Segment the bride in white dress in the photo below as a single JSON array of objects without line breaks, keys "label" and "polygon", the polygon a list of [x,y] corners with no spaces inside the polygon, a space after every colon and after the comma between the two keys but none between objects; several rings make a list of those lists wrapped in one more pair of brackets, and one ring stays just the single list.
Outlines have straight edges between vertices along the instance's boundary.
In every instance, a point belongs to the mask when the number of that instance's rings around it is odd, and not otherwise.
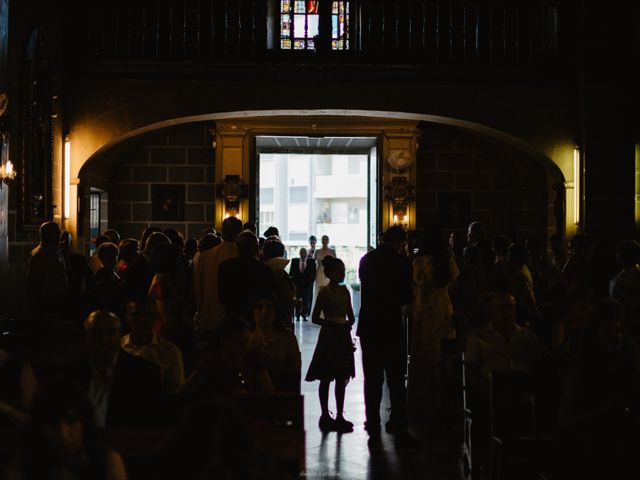
[{"label": "bride in white dress", "polygon": [[336,258],[336,253],[335,249],[329,248],[329,238],[326,234],[321,237],[322,248],[316,249],[314,254],[314,258],[316,262],[316,278],[315,280],[312,307],[311,311],[313,311],[318,293],[320,288],[329,284],[329,280],[324,273],[324,268],[322,265],[322,259],[329,254]]}]

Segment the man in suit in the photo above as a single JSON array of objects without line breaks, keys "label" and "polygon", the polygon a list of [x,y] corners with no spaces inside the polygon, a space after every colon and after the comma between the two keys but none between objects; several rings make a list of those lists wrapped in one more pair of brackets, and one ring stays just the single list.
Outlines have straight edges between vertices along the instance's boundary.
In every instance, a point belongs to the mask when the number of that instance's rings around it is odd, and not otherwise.
[{"label": "man in suit", "polygon": [[357,330],[362,350],[366,423],[365,427],[369,436],[368,444],[370,448],[381,448],[380,434],[381,426],[380,409],[385,372],[390,393],[391,409],[390,419],[387,423],[387,431],[394,434],[397,448],[412,447],[412,439],[407,432],[407,420],[405,378],[406,356],[403,339],[402,306],[409,304],[412,298],[411,266],[407,258],[399,252],[403,250],[406,239],[406,233],[400,226],[391,226],[384,234],[380,246],[366,254],[360,261],[359,272],[361,283],[361,307]]},{"label": "man in suit", "polygon": [[151,412],[160,404],[162,388],[162,379],[159,367],[143,359],[130,354],[121,349],[120,328],[120,319],[110,311],[98,310],[88,315],[84,325],[90,353],[88,364],[83,369],[83,381],[87,386],[88,397],[94,407],[97,426],[131,425],[152,421]]},{"label": "man in suit", "polygon": [[297,296],[300,301],[296,306],[295,311],[296,321],[300,320],[301,315],[304,322],[311,313],[310,311],[313,291],[313,284],[315,280],[316,270],[315,259],[308,257],[307,251],[304,247],[299,250],[299,258],[294,258],[291,263],[289,274],[296,287]]}]

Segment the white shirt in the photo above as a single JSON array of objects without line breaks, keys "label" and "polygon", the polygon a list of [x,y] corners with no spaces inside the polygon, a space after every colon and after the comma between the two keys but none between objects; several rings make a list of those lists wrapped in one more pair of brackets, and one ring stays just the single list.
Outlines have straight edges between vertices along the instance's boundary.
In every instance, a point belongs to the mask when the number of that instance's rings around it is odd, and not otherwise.
[{"label": "white shirt", "polygon": [[121,338],[121,346],[126,352],[144,359],[157,365],[161,371],[163,383],[163,391],[166,393],[176,393],[179,389],[184,381],[184,371],[182,355],[180,350],[176,345],[153,332],[152,340],[148,345],[138,346],[131,341],[129,333]]}]

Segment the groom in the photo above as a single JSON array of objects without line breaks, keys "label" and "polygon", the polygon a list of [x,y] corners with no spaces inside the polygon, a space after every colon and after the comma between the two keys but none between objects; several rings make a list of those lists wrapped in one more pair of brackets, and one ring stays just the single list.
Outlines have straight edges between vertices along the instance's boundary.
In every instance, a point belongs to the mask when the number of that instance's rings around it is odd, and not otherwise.
[{"label": "groom", "polygon": [[315,260],[308,256],[306,248],[302,247],[299,252],[299,258],[292,259],[289,274],[296,287],[296,292],[297,298],[301,301],[296,306],[295,313],[296,321],[300,320],[301,315],[304,322],[310,314],[311,303],[313,291],[313,284],[315,280],[316,270]]}]

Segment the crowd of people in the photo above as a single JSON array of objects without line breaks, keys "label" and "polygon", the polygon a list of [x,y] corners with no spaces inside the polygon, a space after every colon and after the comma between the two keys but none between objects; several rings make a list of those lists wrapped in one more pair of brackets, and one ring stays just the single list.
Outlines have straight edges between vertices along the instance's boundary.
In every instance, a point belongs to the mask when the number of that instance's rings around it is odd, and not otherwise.
[{"label": "crowd of people", "polygon": [[[75,478],[92,478],[97,468],[105,478],[127,478],[121,459],[115,452],[99,452],[92,439],[94,428],[153,424],[167,396],[226,400],[238,394],[300,393],[301,380],[319,381],[320,430],[348,433],[355,427],[344,415],[345,389],[355,373],[353,327],[361,349],[368,448],[381,449],[381,405],[384,382],[389,386],[391,409],[385,430],[394,435],[396,448],[403,450],[439,438],[451,417],[441,395],[450,388],[452,373],[447,361],[448,345],[464,359],[475,428],[474,465],[487,463],[492,371],[530,372],[546,380],[548,428],[564,446],[562,465],[613,460],[626,465],[638,443],[640,387],[640,245],[632,240],[619,243],[616,256],[602,243],[578,233],[564,250],[562,238],[550,237],[548,249],[533,236],[520,243],[502,234],[490,239],[482,222],[472,222],[464,240],[452,234],[447,245],[437,226],[409,232],[394,225],[380,236],[379,245],[361,258],[358,272],[361,284],[361,310],[354,313],[349,290],[344,285],[345,267],[324,235],[317,250],[315,237],[290,261],[276,227],[271,227],[259,238],[254,225],[229,216],[219,232],[208,229],[197,239],[185,240],[177,230],[148,227],[139,239],[122,239],[116,230],[108,230],[95,239],[95,253],[88,258],[72,252],[72,236],[51,221],[40,227],[41,242],[31,253],[27,286],[34,326],[57,323],[83,325],[89,355],[78,366],[64,372],[65,382],[40,382],[29,364],[0,349],[0,405],[3,416],[18,422],[31,422],[25,446],[10,465],[6,478],[50,478],[59,470],[72,472]],[[301,352],[293,328],[294,322],[308,319],[322,328],[307,372],[301,372]],[[336,416],[328,411],[330,383],[335,384]],[[33,465],[32,456],[45,460]]]}]

